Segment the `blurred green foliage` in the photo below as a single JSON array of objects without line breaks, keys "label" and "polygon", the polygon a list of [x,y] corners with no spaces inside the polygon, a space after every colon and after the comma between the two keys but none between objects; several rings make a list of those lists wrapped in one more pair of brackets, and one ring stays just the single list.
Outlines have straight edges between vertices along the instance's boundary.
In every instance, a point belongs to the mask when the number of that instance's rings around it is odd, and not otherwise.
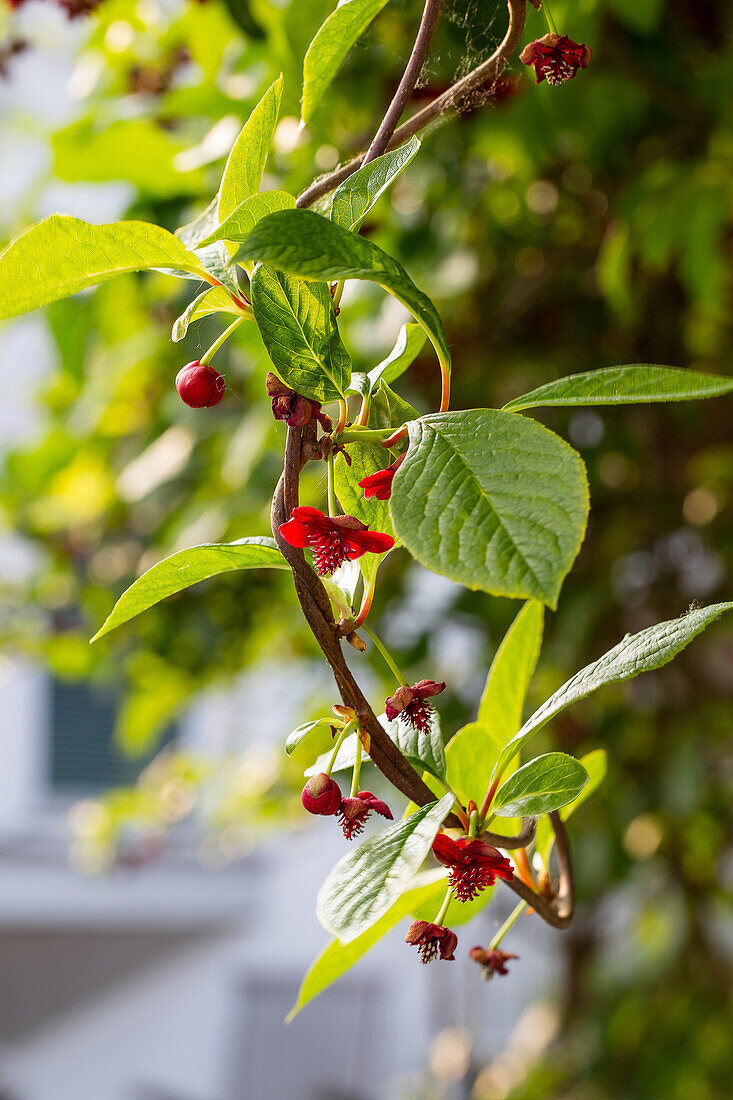
[{"label": "blurred green foliage", "polygon": [[[421,152],[368,219],[365,231],[400,260],[441,309],[455,360],[454,407],[495,406],[551,378],[604,365],[647,361],[726,373],[733,349],[730,266],[733,184],[731,7],[715,0],[557,0],[552,9],[560,30],[593,47],[591,67],[562,88],[537,87],[517,63],[474,113],[427,133]],[[227,575],[173,599],[91,650],[87,643],[125,587],[153,561],[187,544],[267,533],[269,498],[279,471],[276,446],[283,436],[263,398],[265,363],[255,326],[242,326],[217,361],[231,391],[203,416],[179,403],[172,383],[178,367],[209,345],[220,329],[211,317],[193,326],[179,346],[169,343],[170,325],[190,299],[189,285],[152,275],[122,278],[45,312],[57,362],[39,397],[42,413],[36,437],[5,456],[0,486],[1,520],[41,550],[41,566],[24,586],[1,581],[4,646],[43,658],[58,675],[122,681],[127,695],[117,735],[129,750],[145,746],[204,685],[230,680],[242,667],[314,654],[284,575]],[[563,940],[567,963],[559,998],[560,1028],[555,1044],[507,1083],[486,1070],[475,1087],[479,1099],[725,1100],[733,1082],[730,997],[731,715],[733,635],[723,624],[665,670],[582,703],[541,735],[541,746],[579,754],[602,744],[609,750],[609,779],[572,823],[581,907],[576,927]],[[80,48],[76,78],[83,91],[77,120],[49,136],[52,176],[71,182],[122,180],[134,185],[128,214],[174,227],[202,209],[215,187],[230,143],[255,102],[281,70],[286,75],[284,109],[266,182],[294,192],[367,140],[398,77],[421,6],[418,0],[388,4],[345,66],[305,132],[297,128],[300,60],[331,3],[301,0],[287,7],[256,0],[246,9],[265,35],[245,34],[217,0],[162,9],[120,0],[104,0]],[[593,509],[585,545],[547,629],[548,641],[528,702],[534,704],[628,631],[680,614],[691,601],[730,596],[733,472],[730,403],[726,398],[696,405],[539,414],[580,449],[588,465]],[[446,731],[470,718],[490,658],[517,606],[458,590],[432,609],[403,554],[386,561],[374,608],[405,665],[431,676],[443,659],[456,688],[441,710]],[[487,53],[504,31],[504,5],[487,1],[446,8],[423,80],[437,91]],[[377,289],[350,286],[341,319],[356,369],[369,369],[387,352],[401,322]],[[421,411],[435,406],[438,381],[426,351],[396,388]],[[44,177],[35,182],[3,231],[10,236],[33,218]],[[527,40],[544,34],[543,18],[529,7]],[[449,666],[458,635],[471,644]]]}]

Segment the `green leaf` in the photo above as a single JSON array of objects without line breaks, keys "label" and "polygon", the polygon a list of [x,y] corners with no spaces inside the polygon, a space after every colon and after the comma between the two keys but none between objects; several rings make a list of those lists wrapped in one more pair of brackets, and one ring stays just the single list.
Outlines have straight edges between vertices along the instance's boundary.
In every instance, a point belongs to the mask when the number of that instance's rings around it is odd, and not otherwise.
[{"label": "green leaf", "polygon": [[94,225],[66,215],[52,215],[28,229],[8,245],[0,256],[0,319],[7,319],[50,303],[121,274],[155,268],[180,268],[198,278],[204,278],[204,272],[195,255],[176,237],[158,225],[137,221]]},{"label": "green leaf", "polygon": [[440,318],[431,300],[417,288],[400,264],[373,243],[343,229],[312,211],[295,210],[276,213],[262,219],[234,257],[238,260],[259,260],[303,278],[330,281],[352,278],[373,281],[389,292],[411,311],[427,333],[446,372],[450,370],[450,354]]},{"label": "green leaf", "polygon": [[664,402],[712,397],[733,391],[733,379],[679,368],[641,364],[634,364],[581,373],[555,380],[509,402],[503,409],[512,411],[541,406],[590,406]]},{"label": "green leaf", "polygon": [[331,220],[336,224],[348,230],[357,230],[366,214],[374,205],[381,195],[413,158],[422,145],[417,137],[413,136],[405,145],[382,155],[356,171],[334,191],[331,207]]},{"label": "green leaf", "polygon": [[502,747],[516,732],[521,724],[527,689],[538,659],[543,635],[544,611],[543,605],[536,601],[528,601],[518,614],[505,636],[494,658],[486,683],[479,707],[478,722],[490,729],[494,740]]},{"label": "green leaf", "polygon": [[450,811],[454,796],[448,794],[439,801],[420,808],[409,817],[391,825],[342,858],[329,874],[318,895],[317,916],[322,925],[343,943],[352,941],[384,915],[404,891],[426,857],[443,820]]},{"label": "green leaf", "polygon": [[156,564],[133,583],[119,599],[104,624],[91,641],[95,641],[167,597],[210,577],[221,573],[256,567],[288,568],[274,540],[268,537],[249,537],[227,544],[205,544],[180,551]]},{"label": "green leaf", "polygon": [[578,760],[563,753],[553,752],[536,758],[521,767],[501,785],[492,804],[492,811],[502,817],[540,816],[566,805],[578,796],[588,781],[588,774]]},{"label": "green leaf", "polygon": [[409,367],[422,350],[425,344],[426,334],[419,324],[409,323],[402,326],[396,342],[389,356],[372,369],[366,376],[369,383],[368,392],[372,393],[378,388],[380,381],[390,384],[402,375]]},{"label": "green leaf", "polygon": [[480,805],[491,777],[492,771],[502,746],[493,738],[491,731],[479,722],[472,722],[463,727],[455,733],[445,748],[447,782],[465,805],[472,799]]},{"label": "green leaf", "polygon": [[414,880],[414,885],[399,897],[383,916],[359,936],[347,943],[334,939],[315,960],[304,977],[295,1004],[286,1018],[286,1023],[290,1023],[301,1009],[342,976],[400,921],[422,906],[438,907],[445,890],[445,871],[434,870],[419,874]]},{"label": "green leaf", "polygon": [[[607,758],[605,750],[598,749],[585,754],[580,760],[588,775],[588,781],[579,795],[571,802],[560,810],[560,817],[564,821],[597,790],[605,777],[607,768]],[[534,842],[536,851],[547,866],[554,842],[554,833],[547,817],[542,817],[537,825]]]},{"label": "green leaf", "polygon": [[[368,501],[364,495],[364,490],[357,485],[359,481],[387,467],[392,460],[390,454],[378,444],[368,443],[348,443],[347,448],[348,456],[351,462],[350,467],[342,453],[338,455],[334,464],[336,494],[345,514],[353,516],[366,524],[370,529],[393,535],[388,503],[372,497]],[[365,559],[383,556],[365,555]]]},{"label": "green leaf", "polygon": [[583,537],[588,510],[588,490],[584,467],[579,455],[560,438],[532,420],[494,409],[428,415],[409,424],[410,447],[393,483],[390,507],[395,532],[419,563],[472,589],[518,598],[534,598],[555,608],[562,582],[578,552]]},{"label": "green leaf", "polygon": [[418,733],[410,724],[399,720],[389,721],[385,715],[379,715],[379,721],[390,737],[413,766],[420,768],[439,779],[446,779],[446,763],[444,743],[438,714],[435,711],[431,719],[429,731],[425,733]]},{"label": "green leaf", "polygon": [[239,242],[245,240],[262,218],[273,212],[295,208],[295,198],[287,192],[276,190],[259,192],[246,199],[219,225],[207,236],[200,241],[200,247],[219,241]]},{"label": "green leaf", "polygon": [[690,611],[679,618],[651,626],[634,635],[628,635],[617,645],[596,661],[582,669],[556,692],[527,720],[514,738],[505,747],[495,770],[500,771],[505,763],[521,750],[538,730],[568,706],[586,697],[604,685],[621,682],[633,678],[643,672],[654,670],[666,664],[723,613],[733,609],[733,601]]},{"label": "green leaf", "polygon": [[254,270],[250,285],[250,296],[255,317],[266,348],[279,374],[286,384],[300,394],[323,403],[336,399],[344,394],[350,375],[350,358],[339,336],[330,289],[323,283],[313,283],[260,264]]},{"label": "green leaf", "polygon": [[204,291],[193,300],[175,322],[172,331],[172,342],[178,342],[184,338],[190,324],[207,316],[220,312],[241,316],[241,312],[234,304],[227,288],[216,286]]},{"label": "green leaf", "polygon": [[[215,197],[202,212],[191,222],[178,228],[175,235],[190,249],[196,250],[196,257],[206,270],[231,291],[238,294],[240,289],[238,283],[236,269],[232,263],[228,250],[223,242],[217,242],[206,247],[200,247],[200,242],[208,235],[214,231],[218,224],[218,197]],[[186,277],[186,273],[173,271],[172,274],[180,274]]]},{"label": "green leaf", "polygon": [[[358,737],[355,732],[347,735],[338,751],[332,770],[335,773],[352,768],[356,761]],[[313,765],[304,770],[304,776],[309,777],[323,772],[329,761],[332,754],[332,749],[319,755]],[[367,754],[363,753],[362,758],[365,762],[369,759]]]},{"label": "green leaf", "polygon": [[220,185],[218,201],[218,215],[220,224],[247,199],[258,191],[277,123],[282,93],[283,80],[281,75],[270,87],[254,109],[237,137],[226,164]]},{"label": "green leaf", "polygon": [[387,0],[343,0],[321,26],[305,54],[303,68],[302,121],[308,123],[328,87],[332,82],[351,48],[385,4]]},{"label": "green leaf", "polygon": [[307,736],[314,729],[326,726],[331,726],[335,723],[333,718],[325,717],[299,725],[288,736],[285,743],[285,752],[289,757]]}]

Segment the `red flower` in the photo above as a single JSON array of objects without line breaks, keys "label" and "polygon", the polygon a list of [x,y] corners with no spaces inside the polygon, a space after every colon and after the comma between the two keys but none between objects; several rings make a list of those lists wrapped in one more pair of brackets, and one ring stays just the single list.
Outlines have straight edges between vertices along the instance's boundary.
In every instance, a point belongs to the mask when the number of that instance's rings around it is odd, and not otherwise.
[{"label": "red flower", "polygon": [[388,720],[393,721],[399,715],[403,721],[411,725],[420,733],[425,733],[429,731],[434,708],[425,700],[442,692],[446,686],[445,682],[438,683],[431,680],[422,680],[413,686],[403,685],[399,687],[393,696],[385,700],[385,713]]},{"label": "red flower", "polygon": [[420,920],[412,922],[405,938],[406,943],[417,946],[420,959],[423,964],[427,964],[439,956],[441,960],[454,961],[454,954],[458,941],[456,934],[448,928]]},{"label": "red flower", "polygon": [[319,773],[309,779],[302,791],[301,800],[304,807],[308,812],[317,815],[333,815],[337,814],[341,805],[342,798],[340,789],[335,781],[329,776],[324,773]]},{"label": "red flower", "polygon": [[304,506],[296,506],[293,511],[291,519],[279,527],[280,535],[291,545],[298,548],[310,547],[313,551],[316,571],[322,576],[328,576],[344,562],[358,559],[365,553],[383,553],[394,547],[394,539],[387,534],[371,531],[355,517],[341,516],[330,518],[315,508]]},{"label": "red flower", "polygon": [[276,420],[283,420],[289,425],[295,427],[301,427],[305,425],[313,418],[317,420],[325,431],[330,432],[333,427],[331,419],[328,415],[323,413],[321,404],[298,394],[283,383],[273,372],[267,374],[266,385],[267,393],[272,399],[272,411]]},{"label": "red flower", "polygon": [[225,380],[212,366],[203,364],[198,361],[193,361],[182,368],[176,377],[175,383],[179,396],[189,407],[196,408],[210,407],[216,405],[221,401],[225,388]]},{"label": "red flower", "polygon": [[395,474],[404,460],[405,455],[400,455],[390,466],[364,478],[357,484],[363,489],[365,498],[369,499],[373,497],[381,501],[389,499],[391,495],[392,483]]},{"label": "red flower", "polygon": [[339,823],[343,829],[344,835],[348,840],[362,832],[366,821],[371,811],[377,813],[389,820],[394,818],[387,804],[378,799],[370,791],[359,791],[357,796],[344,798],[341,803],[339,813]]},{"label": "red flower", "polygon": [[512,865],[499,851],[480,840],[464,836],[455,841],[444,833],[439,833],[433,843],[433,853],[438,861],[451,869],[449,881],[456,898],[461,901],[469,901],[476,897],[483,889],[494,884],[497,877],[511,882],[514,877]]},{"label": "red flower", "polygon": [[542,38],[527,45],[518,57],[525,65],[534,66],[538,84],[546,79],[549,85],[558,85],[574,77],[580,68],[586,68],[592,56],[590,48],[584,44],[575,43],[566,35],[549,33]]},{"label": "red flower", "polygon": [[490,980],[496,972],[501,975],[509,974],[505,962],[514,959],[519,959],[517,955],[499,950],[489,950],[476,946],[469,951],[469,956],[482,967],[482,977],[486,980]]}]

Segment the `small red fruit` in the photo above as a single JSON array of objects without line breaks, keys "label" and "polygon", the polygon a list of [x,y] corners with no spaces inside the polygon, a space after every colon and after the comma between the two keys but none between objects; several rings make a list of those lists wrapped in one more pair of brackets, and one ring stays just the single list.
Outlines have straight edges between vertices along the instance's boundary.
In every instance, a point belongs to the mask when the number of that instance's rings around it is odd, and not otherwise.
[{"label": "small red fruit", "polygon": [[193,408],[211,407],[219,403],[223,396],[225,388],[224,378],[210,365],[203,364],[199,361],[193,361],[182,368],[176,377],[175,383],[179,395],[184,403]]},{"label": "small red fruit", "polygon": [[342,801],[341,791],[337,783],[323,772],[310,778],[303,789],[301,796],[302,804],[307,811],[316,815],[334,815],[339,811]]}]

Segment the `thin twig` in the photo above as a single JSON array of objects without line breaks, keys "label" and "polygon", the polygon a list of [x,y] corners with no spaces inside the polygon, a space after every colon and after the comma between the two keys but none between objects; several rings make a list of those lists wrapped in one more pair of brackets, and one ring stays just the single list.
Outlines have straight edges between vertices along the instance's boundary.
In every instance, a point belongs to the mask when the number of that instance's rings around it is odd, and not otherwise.
[{"label": "thin twig", "polygon": [[362,161],[362,166],[382,155],[385,151],[413,92],[427,55],[439,14],[441,0],[426,0],[419,28],[412,51],[400,83],[387,111]]},{"label": "thin twig", "polygon": [[495,847],[510,850],[526,847],[533,840],[536,829],[536,820],[533,818],[526,818],[521,832],[515,835],[507,836],[486,831],[480,834],[480,838],[486,843]]},{"label": "thin twig", "polygon": [[[507,0],[509,15],[509,25],[504,39],[490,57],[396,129],[386,147],[387,150],[398,146],[449,110],[471,110],[471,97],[489,82],[494,80],[503,69],[518,46],[524,29],[526,10],[526,0]],[[367,154],[363,153],[314,182],[298,197],[296,205],[301,208],[309,207],[318,199],[338,186],[362,165]]]}]

